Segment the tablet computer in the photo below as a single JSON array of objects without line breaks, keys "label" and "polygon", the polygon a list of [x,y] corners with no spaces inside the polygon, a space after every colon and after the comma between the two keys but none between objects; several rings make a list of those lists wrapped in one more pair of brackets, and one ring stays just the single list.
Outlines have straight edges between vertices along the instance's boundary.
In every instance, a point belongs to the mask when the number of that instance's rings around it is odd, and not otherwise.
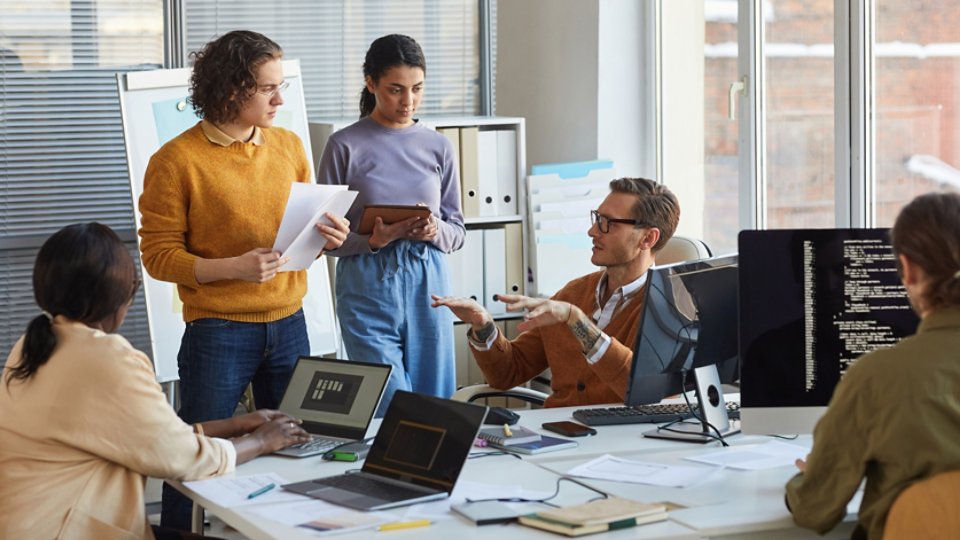
[{"label": "tablet computer", "polygon": [[386,225],[405,220],[413,217],[426,218],[431,215],[430,207],[418,205],[366,205],[361,216],[358,232],[361,234],[371,234],[376,222],[375,218],[380,217]]}]

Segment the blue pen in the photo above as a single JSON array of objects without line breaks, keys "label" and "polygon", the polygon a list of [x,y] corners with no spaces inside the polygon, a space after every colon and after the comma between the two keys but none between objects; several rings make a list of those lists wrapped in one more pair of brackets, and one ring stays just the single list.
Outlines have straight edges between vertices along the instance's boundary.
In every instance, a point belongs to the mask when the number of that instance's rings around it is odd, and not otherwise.
[{"label": "blue pen", "polygon": [[252,499],[268,492],[276,487],[275,483],[270,483],[250,493],[247,497],[247,499]]}]

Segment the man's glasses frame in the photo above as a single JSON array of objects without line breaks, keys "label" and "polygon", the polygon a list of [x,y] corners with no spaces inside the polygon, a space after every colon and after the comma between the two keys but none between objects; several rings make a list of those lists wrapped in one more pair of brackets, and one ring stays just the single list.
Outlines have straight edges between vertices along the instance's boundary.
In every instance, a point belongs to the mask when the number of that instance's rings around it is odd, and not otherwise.
[{"label": "man's glasses frame", "polygon": [[633,219],[617,218],[613,218],[600,214],[598,210],[590,210],[591,224],[597,226],[599,231],[605,234],[609,232],[610,223],[619,223],[632,225],[638,228],[647,227],[648,225],[641,221]]}]

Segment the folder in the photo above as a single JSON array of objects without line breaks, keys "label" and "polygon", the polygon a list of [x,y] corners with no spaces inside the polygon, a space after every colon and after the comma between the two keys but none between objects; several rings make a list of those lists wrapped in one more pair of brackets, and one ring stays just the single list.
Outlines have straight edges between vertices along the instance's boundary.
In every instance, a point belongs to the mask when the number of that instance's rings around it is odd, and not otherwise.
[{"label": "folder", "polygon": [[494,295],[506,293],[506,267],[505,260],[506,250],[505,229],[501,228],[482,229],[483,236],[484,254],[483,267],[484,299],[482,303],[489,313],[495,316],[505,314],[507,309],[504,303],[493,299]]},{"label": "folder", "polygon": [[495,132],[497,136],[497,163],[498,167],[497,176],[497,203],[496,214],[500,216],[509,216],[518,214],[517,191],[518,180],[517,171],[517,148],[516,144],[517,134],[512,130],[500,130]]},{"label": "folder", "polygon": [[498,131],[479,131],[477,141],[478,176],[479,190],[479,216],[489,217],[498,215],[499,185],[498,177],[499,169],[498,144]]},{"label": "folder", "polygon": [[524,294],[525,290],[525,269],[522,244],[523,244],[522,223],[509,223],[504,226],[505,234],[505,246],[506,286],[505,292],[509,294]]},{"label": "folder", "polygon": [[480,216],[480,190],[478,145],[479,131],[478,127],[462,127],[460,131],[460,157],[462,192],[462,210],[465,218]]},{"label": "folder", "polygon": [[459,250],[452,253],[448,256],[448,266],[450,275],[451,295],[473,299],[483,305],[484,293],[483,269],[484,265],[484,239],[482,230],[467,230],[463,247]]}]

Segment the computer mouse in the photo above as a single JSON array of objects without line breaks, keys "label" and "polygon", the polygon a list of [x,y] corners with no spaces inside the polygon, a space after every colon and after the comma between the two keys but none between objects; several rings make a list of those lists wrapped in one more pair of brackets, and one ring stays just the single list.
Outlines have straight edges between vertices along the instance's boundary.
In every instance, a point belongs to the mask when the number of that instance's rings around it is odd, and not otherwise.
[{"label": "computer mouse", "polygon": [[519,421],[520,417],[518,413],[502,407],[490,407],[484,420],[484,424],[497,425],[504,425],[502,424],[514,425]]}]

